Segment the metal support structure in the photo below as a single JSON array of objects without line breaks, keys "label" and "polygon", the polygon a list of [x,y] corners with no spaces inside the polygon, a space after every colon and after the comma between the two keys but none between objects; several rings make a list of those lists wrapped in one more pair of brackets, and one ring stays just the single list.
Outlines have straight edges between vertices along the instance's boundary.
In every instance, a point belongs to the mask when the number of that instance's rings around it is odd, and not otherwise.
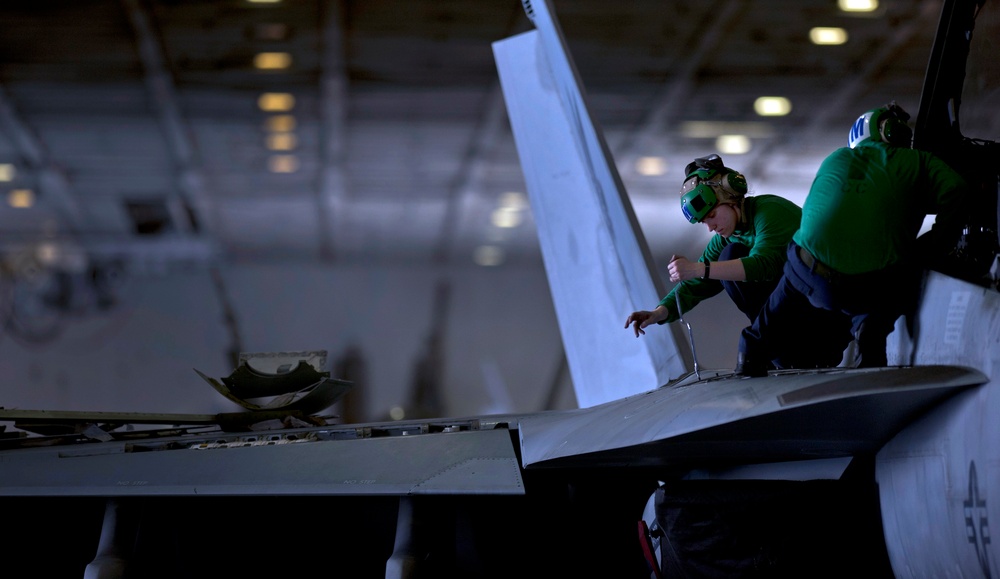
[{"label": "metal support structure", "polygon": [[138,525],[137,506],[133,500],[118,498],[108,498],[100,540],[95,558],[85,569],[84,579],[123,579],[128,576],[128,564],[135,544]]}]

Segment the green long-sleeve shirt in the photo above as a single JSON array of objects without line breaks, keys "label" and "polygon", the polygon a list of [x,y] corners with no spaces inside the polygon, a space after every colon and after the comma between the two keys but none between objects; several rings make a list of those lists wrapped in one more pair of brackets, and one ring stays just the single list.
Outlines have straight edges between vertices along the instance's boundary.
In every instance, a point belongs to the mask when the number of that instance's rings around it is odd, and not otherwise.
[{"label": "green long-sleeve shirt", "polygon": [[[801,208],[787,199],[773,195],[759,195],[746,198],[744,202],[744,230],[739,229],[727,238],[716,234],[710,240],[698,261],[717,261],[723,249],[731,243],[741,243],[749,248],[749,256],[741,258],[746,275],[746,281],[763,281],[775,279],[781,276],[788,244],[800,224]],[[658,304],[666,307],[669,317],[661,323],[674,322],[680,317],[677,308],[678,300],[685,313],[702,301],[718,294],[724,289],[720,280],[689,279],[679,282]]]},{"label": "green long-sleeve shirt", "polygon": [[881,142],[863,142],[853,149],[845,147],[834,151],[822,162],[803,206],[801,226],[792,239],[822,262],[844,274],[856,274],[879,270],[909,257],[926,214],[936,214],[935,230],[944,230],[946,235],[956,234],[962,226],[963,199],[967,192],[966,181],[941,159],[925,151],[892,146]]}]

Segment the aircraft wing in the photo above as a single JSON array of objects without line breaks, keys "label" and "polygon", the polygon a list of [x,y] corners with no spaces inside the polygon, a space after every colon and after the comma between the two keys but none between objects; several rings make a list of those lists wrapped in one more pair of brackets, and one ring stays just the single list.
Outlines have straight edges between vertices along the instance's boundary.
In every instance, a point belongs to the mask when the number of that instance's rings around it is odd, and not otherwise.
[{"label": "aircraft wing", "polygon": [[19,447],[0,451],[3,475],[0,479],[0,496],[88,496],[223,495],[284,496],[295,495],[524,495],[518,460],[507,429],[468,430],[456,423],[432,433],[425,425],[400,425],[378,432],[379,425],[316,427],[235,434],[219,432],[71,444]]},{"label": "aircraft wing", "polygon": [[963,389],[989,381],[979,370],[960,366],[936,365],[930,366],[864,369],[839,369],[784,373],[762,378],[742,378],[730,375],[688,384],[679,384],[586,409],[536,414],[522,418],[519,425],[524,467],[700,467],[850,456],[860,452],[874,452],[899,431],[931,407]]},{"label": "aircraft wing", "polygon": [[[5,474],[0,479],[0,496],[296,495],[524,495],[521,468],[672,467],[690,469],[716,466],[850,456],[875,450],[931,406],[962,389],[986,382],[984,374],[966,367],[941,365],[900,368],[812,371],[745,380],[731,375],[679,383],[587,409],[440,421],[318,426],[255,432],[197,432],[141,437],[139,433],[121,434],[116,439],[97,443],[87,436],[72,444],[66,437],[23,439],[0,452]],[[129,415],[68,413],[58,416],[65,426],[115,419],[129,423]],[[209,422],[203,415],[132,416],[134,422]],[[31,411],[7,411],[0,419],[24,419]],[[513,429],[521,441],[517,449]]]}]

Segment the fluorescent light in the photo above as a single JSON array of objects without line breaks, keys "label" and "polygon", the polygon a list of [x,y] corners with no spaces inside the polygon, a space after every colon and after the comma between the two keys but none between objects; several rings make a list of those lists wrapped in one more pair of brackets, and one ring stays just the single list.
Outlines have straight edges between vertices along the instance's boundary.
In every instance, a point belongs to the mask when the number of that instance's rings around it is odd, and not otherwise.
[{"label": "fluorescent light", "polygon": [[838,0],[838,6],[842,11],[849,12],[870,12],[876,10],[878,7],[878,0]]},{"label": "fluorescent light", "polygon": [[495,226],[501,228],[512,228],[520,225],[523,220],[523,216],[520,209],[508,207],[499,207],[492,212],[491,217],[491,223]]},{"label": "fluorescent light", "polygon": [[284,112],[292,110],[295,105],[295,100],[294,96],[288,93],[262,93],[258,99],[258,105],[261,110],[269,112]]},{"label": "fluorescent light", "polygon": [[528,202],[524,193],[515,191],[506,192],[501,195],[499,202],[499,206],[501,207],[520,210],[528,208]]},{"label": "fluorescent light", "polygon": [[765,138],[773,136],[774,132],[773,127],[768,122],[730,122],[708,121],[687,121],[680,124],[681,135],[686,138],[713,139],[725,134],[742,134],[754,138]]},{"label": "fluorescent light", "polygon": [[33,191],[29,189],[14,189],[9,192],[7,196],[8,205],[13,208],[31,208],[34,204],[35,196]]},{"label": "fluorescent light", "polygon": [[716,147],[719,152],[725,154],[743,154],[748,152],[751,148],[751,143],[748,137],[744,135],[720,135],[716,141]]},{"label": "fluorescent light", "polygon": [[280,70],[290,68],[292,60],[290,53],[280,52],[262,52],[254,56],[254,67],[261,70]]},{"label": "fluorescent light", "polygon": [[268,165],[271,172],[278,173],[292,173],[298,170],[299,163],[297,157],[294,155],[272,155],[268,161]]},{"label": "fluorescent light", "polygon": [[844,44],[847,40],[847,33],[845,29],[836,27],[815,27],[810,30],[809,35],[811,41],[817,45],[837,45]]},{"label": "fluorescent light", "polygon": [[297,136],[293,133],[275,133],[267,135],[266,145],[269,150],[278,151],[287,151],[294,150],[297,145]]},{"label": "fluorescent light", "polygon": [[662,157],[648,156],[641,157],[636,161],[635,168],[638,173],[643,176],[660,176],[666,174],[666,162]]},{"label": "fluorescent light", "polygon": [[524,193],[515,191],[502,193],[498,202],[498,207],[491,213],[491,222],[496,228],[507,229],[516,227],[522,223],[524,219],[524,212],[528,207],[528,202]]},{"label": "fluorescent light", "polygon": [[756,99],[754,103],[754,109],[757,114],[761,116],[783,116],[788,114],[791,109],[791,105],[790,100],[784,97],[763,96]]},{"label": "fluorescent light", "polygon": [[14,164],[0,164],[0,182],[8,182],[13,180],[16,173]]},{"label": "fluorescent light", "polygon": [[477,265],[484,266],[496,266],[501,264],[504,259],[504,253],[502,249],[496,246],[484,245],[475,249],[473,255],[473,260]]},{"label": "fluorescent light", "polygon": [[275,115],[267,118],[266,123],[266,129],[271,132],[292,132],[296,127],[296,118],[292,115],[283,114],[285,115]]}]

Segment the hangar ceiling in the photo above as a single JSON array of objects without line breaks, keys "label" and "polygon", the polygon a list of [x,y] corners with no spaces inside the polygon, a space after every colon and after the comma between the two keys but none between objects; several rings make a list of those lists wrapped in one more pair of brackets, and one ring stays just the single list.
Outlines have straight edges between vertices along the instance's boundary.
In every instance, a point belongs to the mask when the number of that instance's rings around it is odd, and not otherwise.
[{"label": "hangar ceiling", "polygon": [[[524,184],[498,80],[491,43],[531,29],[519,0],[46,0],[5,0],[0,8],[0,190],[0,249],[9,255],[30,250],[64,262],[120,256],[136,271],[158,271],[191,264],[284,261],[375,264],[386,263],[466,264],[489,256],[492,264],[531,263],[541,259],[530,209],[523,205]],[[894,99],[915,115],[942,2],[934,0],[881,0],[871,13],[844,12],[835,0],[602,1],[554,0],[554,6],[594,114],[604,132],[655,258],[698,253],[708,232],[683,221],[675,201],[684,166],[693,158],[718,151],[720,135],[743,134],[745,153],[721,153],[726,163],[747,175],[753,193],[783,194],[801,203],[821,158],[845,142],[849,126],[861,112]],[[785,96],[792,107],[785,117],[761,117],[753,107],[759,96]],[[809,40],[814,27],[837,27],[847,33],[843,45],[816,45]],[[286,112],[261,109],[264,94],[291,95]],[[254,66],[265,53],[288,68],[260,70]],[[662,160],[660,174],[645,172],[650,157]]]}]

